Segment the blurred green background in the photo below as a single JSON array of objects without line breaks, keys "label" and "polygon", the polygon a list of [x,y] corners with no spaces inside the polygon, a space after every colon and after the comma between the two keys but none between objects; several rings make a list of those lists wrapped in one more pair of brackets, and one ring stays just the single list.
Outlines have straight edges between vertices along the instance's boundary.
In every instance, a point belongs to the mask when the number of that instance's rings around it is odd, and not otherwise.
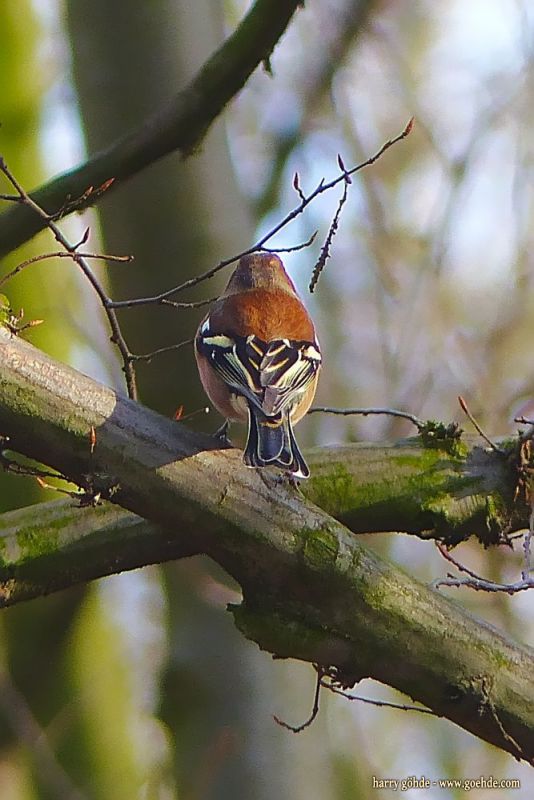
[{"label": "blurred green background", "polygon": [[[320,245],[284,258],[315,318],[325,359],[317,402],[328,405],[401,407],[420,416],[465,422],[455,399],[461,393],[483,426],[494,435],[513,433],[516,413],[534,414],[532,344],[534,332],[533,209],[534,6],[527,0],[404,0],[315,0],[298,13],[272,58],[273,77],[259,70],[213,128],[197,154],[185,161],[171,155],[134,178],[91,210],[61,223],[73,241],[90,225],[92,250],[136,255],[133,263],[94,266],[116,300],[153,294],[197,274],[249,246],[297,203],[291,180],[296,170],[305,191],[336,174],[338,152],[348,167],[368,157],[416,115],[414,133],[354,180],[329,263],[312,298],[306,289]],[[216,567],[200,559],[121,575],[3,611],[0,617],[0,800],[209,800],[278,798],[335,800],[388,797],[372,787],[372,777],[515,777],[523,783],[512,797],[533,797],[533,771],[446,722],[323,696],[320,717],[299,737],[275,725],[273,712],[296,725],[307,717],[313,700],[314,674],[309,666],[275,661],[239,636],[224,608],[240,592]],[[179,90],[246,12],[249,3],[175,0],[0,0],[0,153],[28,190],[71,167],[137,124]],[[26,269],[5,288],[14,307],[46,322],[26,335],[33,343],[103,382],[121,387],[121,371],[97,302],[73,264],[57,260]],[[169,416],[181,404],[188,414],[206,405],[189,348],[138,366],[142,402]],[[145,307],[121,312],[121,325],[134,353],[190,339],[202,312]],[[394,439],[413,432],[405,423],[385,418],[337,418],[315,415],[301,423],[299,439],[308,444]],[[479,615],[531,645],[534,639],[532,596],[500,597],[465,592],[453,594]],[[365,537],[369,543],[427,582],[448,571],[432,544],[401,535]],[[465,543],[454,555],[493,580],[515,580],[521,567],[520,548],[485,551]],[[325,236],[339,196],[335,191],[319,199],[272,243],[283,248],[307,239],[316,227]],[[0,475],[0,510],[29,505],[46,496],[31,480]],[[44,233],[2,262],[2,274],[28,256],[55,249]],[[195,288],[188,300],[212,296],[226,281],[227,273]],[[367,680],[357,690],[368,697],[404,700]],[[221,422],[215,413],[191,419],[193,427],[214,430]],[[424,798],[462,798],[466,793],[434,788]],[[487,791],[472,790],[469,797],[487,798]],[[403,793],[406,798],[422,797],[417,789]]]}]

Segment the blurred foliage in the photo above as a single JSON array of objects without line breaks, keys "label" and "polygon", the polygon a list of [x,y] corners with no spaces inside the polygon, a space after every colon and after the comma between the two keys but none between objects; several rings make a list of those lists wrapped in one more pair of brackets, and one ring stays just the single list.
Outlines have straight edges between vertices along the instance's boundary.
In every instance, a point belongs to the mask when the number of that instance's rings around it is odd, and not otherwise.
[{"label": "blurred foliage", "polygon": [[[4,703],[0,713],[0,740],[7,756],[6,768],[0,771],[0,796],[12,798],[55,797],[59,788],[67,785],[51,751],[27,757],[36,729],[53,715],[63,701],[64,689],[57,670],[61,655],[63,633],[74,610],[78,593],[74,592],[49,603],[38,603],[33,607],[23,607],[3,615],[0,637],[6,670],[13,682],[13,691],[7,691],[10,684],[4,686]],[[30,0],[6,0],[0,7],[0,72],[2,79],[0,151],[18,179],[30,188],[45,177],[39,131],[44,96],[52,76],[44,69],[41,50],[43,30]],[[68,324],[69,290],[80,281],[72,270],[70,280],[65,274],[64,265],[49,264],[46,271],[24,272],[8,285],[9,303],[15,318],[23,307],[31,319],[37,309],[47,323],[31,330],[28,338],[58,357],[68,359],[74,335]],[[46,496],[32,479],[18,480],[11,475],[0,474],[0,509],[5,510],[34,502]],[[50,248],[50,238],[44,234],[2,262],[2,274],[23,260]],[[80,302],[78,290],[70,295],[73,308]],[[3,181],[1,191],[9,191]]]},{"label": "blurred foliage", "polygon": [[[121,644],[115,625],[109,615],[103,615],[96,593],[92,592],[87,597],[83,607],[78,615],[69,648],[73,656],[69,658],[74,694],[79,698],[78,707],[86,746],[80,749],[82,758],[87,761],[84,784],[89,785],[95,797],[113,797],[117,800],[129,800],[137,795],[140,787],[144,783],[143,764],[135,747],[134,709],[136,705],[129,680],[129,668],[121,651]],[[80,764],[73,764],[74,769],[78,772]]]},{"label": "blurred foliage", "polygon": [[[530,344],[534,331],[532,135],[534,12],[527,0],[395,4],[382,0],[321,0],[302,9],[272,57],[273,78],[258,71],[218,125],[197,157],[185,163],[171,157],[147,170],[101,203],[98,213],[64,222],[73,237],[89,223],[92,238],[108,250],[137,256],[132,265],[98,269],[116,299],[149,294],[169,287],[249,245],[299,201],[292,186],[295,170],[305,192],[336,174],[338,152],[348,167],[366,159],[416,115],[413,134],[354,179],[328,263],[309,305],[316,319],[325,360],[318,401],[324,405],[401,407],[420,417],[470,427],[455,400],[460,393],[489,434],[514,434],[513,416],[534,409]],[[272,724],[272,712],[292,721],[308,716],[314,676],[298,665],[273,664],[234,631],[223,610],[237,590],[207,564],[198,560],[159,570],[147,570],[2,612],[4,701],[0,705],[0,798],[8,800],[61,797],[110,798],[320,797],[325,800],[386,796],[372,789],[372,776],[521,777],[520,797],[531,796],[534,785],[529,769],[445,722],[323,696],[320,718],[298,738]],[[84,138],[90,152],[104,146],[182,86],[221,38],[222,16],[212,3],[134,2],[127,10],[100,0],[4,0],[0,5],[0,151],[28,189],[44,179],[46,166],[65,170],[81,156]],[[46,322],[28,334],[31,341],[99,378],[118,383],[121,376],[97,307],[71,265],[46,263],[29,268],[5,287],[11,307]],[[168,414],[181,404],[187,414],[204,404],[190,351],[182,350],[140,367],[142,401]],[[141,353],[191,337],[201,313],[158,308],[124,312],[120,319],[132,347]],[[314,417],[302,423],[300,437],[316,443],[394,439],[412,432],[405,423],[381,418]],[[275,240],[279,248],[305,240],[318,227],[315,246],[285,259],[303,294],[339,198],[333,193],[317,201]],[[532,598],[462,593],[461,598],[474,612],[529,643],[533,641]],[[425,582],[448,570],[431,544],[393,534],[366,537],[366,543],[398,561]],[[512,580],[521,568],[521,551],[486,551],[465,543],[454,555],[493,580]],[[0,479],[0,501],[7,508],[36,500],[29,481]],[[3,273],[28,256],[51,248],[42,236],[1,265]],[[226,0],[226,24],[232,29],[248,6],[245,0]],[[400,700],[384,688],[364,683],[358,694]],[[190,297],[213,295],[225,280],[221,278]],[[461,795],[437,789],[424,796],[443,800]],[[193,419],[193,426],[216,428],[218,420]]]},{"label": "blurred foliage", "polygon": [[[0,6],[0,74],[2,78],[2,96],[0,118],[0,152],[21,180],[32,184],[45,176],[40,157],[38,133],[43,85],[33,79],[34,74],[40,74],[38,54],[39,39],[41,31],[29,0],[8,0]],[[30,487],[5,474],[0,474],[0,510],[8,510],[27,503],[38,497],[37,485]],[[9,306],[15,314],[24,303],[29,307],[43,289],[28,277],[20,276],[26,279],[22,286],[20,281],[9,286]],[[2,273],[6,272],[20,260],[42,252],[42,241],[28,244],[17,253],[2,263]],[[46,333],[36,331],[31,338],[40,346],[52,345]],[[1,191],[8,192],[11,188],[2,179],[0,183]],[[63,350],[57,354],[64,357],[67,351]]]}]

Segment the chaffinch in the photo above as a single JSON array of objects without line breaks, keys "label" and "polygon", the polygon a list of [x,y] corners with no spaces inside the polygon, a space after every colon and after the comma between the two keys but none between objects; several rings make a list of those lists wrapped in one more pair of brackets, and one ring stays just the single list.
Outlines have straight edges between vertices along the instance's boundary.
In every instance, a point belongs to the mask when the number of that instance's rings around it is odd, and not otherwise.
[{"label": "chaffinch", "polygon": [[255,253],[241,258],[221,298],[216,301],[200,325],[195,338],[195,354],[202,384],[211,401],[226,420],[248,422],[248,436],[243,460],[249,467],[277,466],[299,478],[309,477],[309,470],[294,437],[293,426],[306,414],[314,397],[321,363],[321,355],[313,323],[279,257],[270,253]]}]

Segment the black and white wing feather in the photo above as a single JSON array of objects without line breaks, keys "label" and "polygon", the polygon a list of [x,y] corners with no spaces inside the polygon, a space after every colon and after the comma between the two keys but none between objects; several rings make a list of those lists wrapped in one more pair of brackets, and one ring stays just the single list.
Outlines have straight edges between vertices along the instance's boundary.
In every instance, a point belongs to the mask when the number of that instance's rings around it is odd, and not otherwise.
[{"label": "black and white wing feather", "polygon": [[321,356],[317,342],[293,341],[286,339],[278,339],[267,343],[255,336],[235,337],[224,334],[211,334],[207,325],[200,330],[197,342],[198,350],[208,358],[213,368],[234,392],[246,398],[268,417],[274,417],[293,408],[299,401],[314,380],[321,364]]}]

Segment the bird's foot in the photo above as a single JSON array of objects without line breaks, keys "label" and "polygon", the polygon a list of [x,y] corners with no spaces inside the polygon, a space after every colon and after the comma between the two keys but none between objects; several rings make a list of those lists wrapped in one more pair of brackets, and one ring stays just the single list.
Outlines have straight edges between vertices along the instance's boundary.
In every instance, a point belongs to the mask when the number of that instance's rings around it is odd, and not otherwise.
[{"label": "bird's foot", "polygon": [[293,488],[300,491],[300,487],[301,479],[294,476],[293,474],[289,473],[285,473],[284,477],[289,485]]},{"label": "bird's foot", "polygon": [[274,489],[280,487],[290,487],[300,492],[300,480],[294,476],[294,475],[283,470],[273,469],[268,469],[264,467],[256,467],[256,471],[268,489]]},{"label": "bird's foot", "polygon": [[230,447],[233,446],[231,441],[228,436],[228,432],[230,424],[229,420],[225,420],[225,422],[212,434],[214,438],[216,438],[223,444]]}]

